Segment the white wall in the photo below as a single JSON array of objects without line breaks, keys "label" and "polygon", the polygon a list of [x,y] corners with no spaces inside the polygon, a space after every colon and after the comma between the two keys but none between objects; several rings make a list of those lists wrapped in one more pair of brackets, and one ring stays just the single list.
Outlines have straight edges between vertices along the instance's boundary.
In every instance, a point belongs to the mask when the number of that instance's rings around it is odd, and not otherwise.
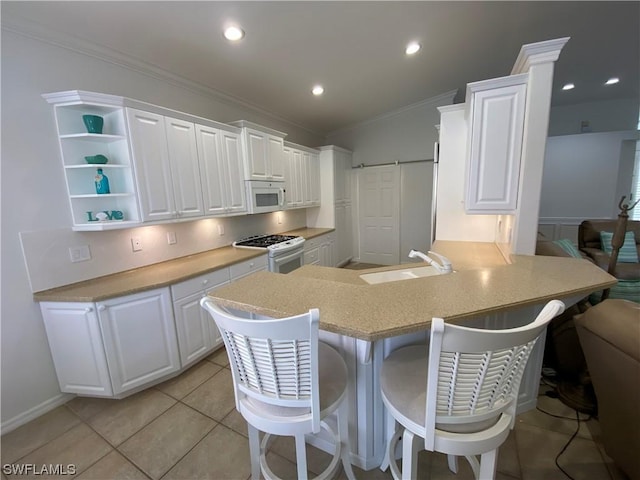
[{"label": "white wall", "polygon": [[555,232],[547,227],[546,234],[556,237],[563,235],[575,240],[578,225],[583,219],[608,218],[616,218],[618,213],[618,203],[622,195],[629,197],[634,158],[635,140],[638,136],[638,131],[593,133],[550,137],[547,141],[540,206],[540,223],[544,225],[557,225]]},{"label": "white wall", "polygon": [[[90,244],[95,266],[105,265],[111,255],[120,256],[121,265],[138,266],[124,244],[130,232],[80,233],[70,231],[71,222],[55,129],[52,107],[41,97],[42,93],[78,89],[124,96],[224,122],[245,119],[288,133],[288,140],[310,146],[321,145],[323,139],[318,135],[217,97],[211,92],[148,72],[142,67],[126,67],[114,62],[3,30],[2,39],[2,155],[1,310],[2,363],[1,378],[2,427],[4,431],[65,400],[59,390],[38,306],[33,300],[20,242],[20,233],[24,233],[28,250],[40,249],[39,258],[48,266],[65,263],[67,243]],[[197,228],[207,229],[209,223],[175,225],[179,241],[178,256],[205,249],[207,242],[189,235]],[[150,245],[161,245],[166,227],[159,227],[149,233],[145,228],[140,230]],[[224,219],[231,233],[238,234],[251,230],[245,219]],[[40,279],[40,286],[67,280],[68,272],[56,279],[57,269]],[[144,260],[152,263],[173,255],[174,251],[164,247]],[[304,225],[304,215],[294,214],[285,225],[292,228]],[[75,264],[73,275],[85,275],[90,262]],[[269,217],[259,221],[259,228],[277,228]],[[111,240],[119,245],[113,253],[110,247]],[[221,241],[212,238],[211,245]],[[227,237],[227,244],[235,239]]]},{"label": "white wall", "polygon": [[435,126],[441,122],[437,107],[444,105],[450,105],[453,101],[456,91],[451,91],[436,97],[390,112],[349,128],[330,133],[327,137],[327,144],[338,145],[353,151],[353,165],[377,165],[396,161],[400,162],[407,161],[433,159],[433,146],[438,137]]},{"label": "white wall", "polygon": [[591,132],[606,132],[635,130],[638,122],[640,99],[629,99],[595,102],[566,106],[556,106],[551,109],[549,129],[549,136],[569,135],[582,133],[581,128],[581,121],[588,121]]}]

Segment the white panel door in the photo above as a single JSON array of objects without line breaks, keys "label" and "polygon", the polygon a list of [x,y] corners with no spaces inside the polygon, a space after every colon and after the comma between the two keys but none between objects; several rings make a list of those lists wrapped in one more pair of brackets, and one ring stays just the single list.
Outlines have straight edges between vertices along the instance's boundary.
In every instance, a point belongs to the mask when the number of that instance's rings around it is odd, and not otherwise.
[{"label": "white panel door", "polygon": [[196,125],[196,140],[200,165],[201,181],[205,213],[208,215],[220,215],[225,213],[224,186],[225,171],[222,157],[221,133],[218,129],[207,127],[200,125]]},{"label": "white panel door", "polygon": [[284,181],[285,177],[284,175],[285,167],[284,169],[283,142],[283,138],[272,136],[268,136],[267,156],[268,162],[268,172],[270,179],[278,181]]},{"label": "white panel door", "polygon": [[224,159],[225,175],[225,202],[227,213],[241,213],[247,211],[247,205],[244,180],[244,168],[241,157],[240,138],[238,134],[231,132],[221,131],[222,158]]},{"label": "white panel door", "polygon": [[114,395],[146,384],[179,370],[180,362],[169,288],[162,288],[137,294],[102,301],[97,304],[100,326],[104,342],[108,366],[111,376]]},{"label": "white panel door", "polygon": [[385,166],[383,167],[370,167],[359,171],[359,205],[360,211],[359,226],[360,248],[360,262],[384,265],[393,265],[399,263],[399,166]]},{"label": "white panel door", "polygon": [[204,216],[204,211],[197,147],[196,143],[195,124],[165,116],[165,124],[171,169],[172,183],[177,216],[185,217]]},{"label": "white panel door", "polygon": [[200,305],[200,300],[203,296],[203,291],[192,295],[174,302],[174,308],[176,329],[179,347],[181,364],[183,368],[193,363],[208,354],[214,347],[213,343],[214,339],[210,332],[210,326],[209,315]]},{"label": "white panel door", "polygon": [[174,217],[176,208],[174,201],[170,162],[163,116],[148,112],[127,108],[127,116],[136,177],[143,220],[150,221],[169,219]]},{"label": "white panel door", "polygon": [[258,180],[267,180],[269,176],[267,161],[267,145],[266,147],[267,138],[266,134],[256,131],[250,129],[246,129],[245,137],[246,147],[246,164],[248,171],[246,172],[249,179]]},{"label": "white panel door", "polygon": [[93,303],[41,302],[40,306],[42,312],[48,340],[61,391],[83,395],[96,396],[112,396],[112,390],[108,367],[97,317]]}]

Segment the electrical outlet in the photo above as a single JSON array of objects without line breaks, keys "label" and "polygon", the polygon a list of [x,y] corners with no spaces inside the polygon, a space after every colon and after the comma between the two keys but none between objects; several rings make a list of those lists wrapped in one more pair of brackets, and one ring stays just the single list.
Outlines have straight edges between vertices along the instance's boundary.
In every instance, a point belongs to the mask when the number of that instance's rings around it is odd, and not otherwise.
[{"label": "electrical outlet", "polygon": [[132,250],[135,252],[137,251],[141,251],[143,249],[141,237],[131,237]]},{"label": "electrical outlet", "polygon": [[225,234],[224,225],[220,223],[218,223],[217,227],[219,236],[223,236]]},{"label": "electrical outlet", "polygon": [[282,223],[282,215],[283,214],[279,213],[277,215],[277,223],[280,224]]},{"label": "electrical outlet", "polygon": [[90,260],[91,258],[90,250],[88,245],[69,247],[70,260],[74,263],[79,262]]},{"label": "electrical outlet", "polygon": [[170,245],[176,244],[177,242],[176,232],[167,232],[167,243]]}]

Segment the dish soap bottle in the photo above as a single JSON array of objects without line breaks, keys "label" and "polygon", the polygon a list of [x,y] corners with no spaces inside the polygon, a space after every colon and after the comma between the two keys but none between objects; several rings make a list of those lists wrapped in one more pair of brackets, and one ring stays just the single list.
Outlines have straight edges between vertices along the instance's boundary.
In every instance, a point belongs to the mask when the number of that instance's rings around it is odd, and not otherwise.
[{"label": "dish soap bottle", "polygon": [[109,182],[107,176],[103,174],[103,169],[98,167],[97,172],[95,179],[95,186],[97,194],[109,194],[110,192]]}]

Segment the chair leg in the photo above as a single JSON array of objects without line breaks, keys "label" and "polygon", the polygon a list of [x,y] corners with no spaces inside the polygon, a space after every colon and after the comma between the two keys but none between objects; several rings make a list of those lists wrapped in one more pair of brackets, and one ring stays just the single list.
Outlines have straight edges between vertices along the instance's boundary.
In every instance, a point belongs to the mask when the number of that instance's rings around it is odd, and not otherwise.
[{"label": "chair leg", "polygon": [[457,474],[458,470],[458,460],[457,456],[453,455],[447,455],[448,462],[448,466],[449,470],[455,474]]},{"label": "chair leg", "polygon": [[298,479],[301,480],[307,480],[308,476],[307,472],[306,445],[305,438],[304,434],[295,435],[296,456]]},{"label": "chair leg", "polygon": [[356,478],[352,468],[351,459],[351,450],[349,438],[348,423],[348,402],[343,401],[337,412],[338,420],[338,430],[341,446],[341,455],[344,472],[349,480],[356,480]]},{"label": "chair leg", "polygon": [[413,433],[406,429],[405,428],[402,439],[403,444],[402,473],[402,480],[416,480],[417,476],[417,437]]},{"label": "chair leg", "polygon": [[498,449],[491,450],[493,451],[482,454],[480,460],[480,467],[479,471],[478,480],[492,480],[495,478],[497,466],[497,459]]},{"label": "chair leg", "polygon": [[248,428],[249,441],[249,445],[251,461],[251,480],[260,480],[260,475],[261,471],[260,464],[260,454],[259,433],[258,429],[251,425],[252,424],[247,424]]},{"label": "chair leg", "polygon": [[391,458],[390,460],[389,448],[388,448],[393,439],[396,432],[396,422],[394,417],[386,410],[386,439],[384,451],[384,456],[380,468],[382,471],[386,471],[390,464]]}]

